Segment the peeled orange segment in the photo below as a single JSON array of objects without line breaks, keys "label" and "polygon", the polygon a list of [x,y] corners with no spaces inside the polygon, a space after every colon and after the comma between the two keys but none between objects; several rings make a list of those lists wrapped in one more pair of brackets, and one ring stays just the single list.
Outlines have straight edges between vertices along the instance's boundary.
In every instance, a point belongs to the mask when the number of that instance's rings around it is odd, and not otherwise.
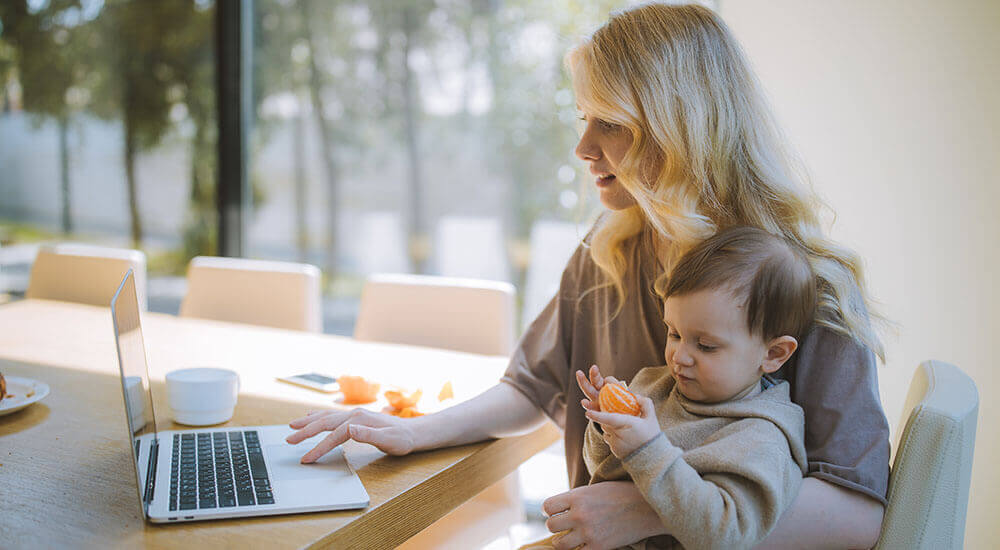
[{"label": "peeled orange segment", "polygon": [[362,404],[372,402],[376,400],[378,391],[380,387],[378,383],[371,382],[360,376],[341,375],[336,378],[343,396],[343,403],[348,404]]},{"label": "peeled orange segment", "polygon": [[401,391],[391,390],[385,392],[384,394],[389,404],[394,408],[399,410],[403,410],[409,407],[414,407],[418,402],[422,395],[422,390],[419,389],[409,394],[406,394]]},{"label": "peeled orange segment", "polygon": [[443,401],[450,398],[453,398],[454,396],[452,385],[450,381],[449,381],[444,384],[438,395],[438,401]]},{"label": "peeled orange segment", "polygon": [[421,416],[425,414],[416,409],[416,407],[407,407],[402,410],[387,406],[382,411],[383,413],[402,418],[411,418]]},{"label": "peeled orange segment", "polygon": [[398,416],[402,418],[411,418],[425,415],[421,412],[420,412],[414,407],[406,407],[399,412]]},{"label": "peeled orange segment", "polygon": [[634,394],[627,389],[624,385],[612,382],[604,385],[599,393],[599,403],[601,411],[639,416],[642,411]]}]

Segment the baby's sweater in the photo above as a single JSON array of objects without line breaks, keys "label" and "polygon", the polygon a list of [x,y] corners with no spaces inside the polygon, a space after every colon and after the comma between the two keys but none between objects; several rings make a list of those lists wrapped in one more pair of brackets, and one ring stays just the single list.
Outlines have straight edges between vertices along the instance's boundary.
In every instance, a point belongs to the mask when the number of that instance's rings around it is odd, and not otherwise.
[{"label": "baby's sweater", "polygon": [[584,458],[591,476],[591,484],[603,481],[631,479],[661,519],[671,536],[652,537],[632,546],[641,549],[664,548],[750,548],[763,540],[796,496],[807,465],[803,439],[804,417],[801,409],[789,400],[789,384],[782,382],[743,398],[719,403],[706,404],[690,401],[679,393],[667,367],[649,367],[639,371],[629,385],[630,391],[652,398],[662,432],[621,460],[614,456],[592,421],[587,428],[584,445]]}]

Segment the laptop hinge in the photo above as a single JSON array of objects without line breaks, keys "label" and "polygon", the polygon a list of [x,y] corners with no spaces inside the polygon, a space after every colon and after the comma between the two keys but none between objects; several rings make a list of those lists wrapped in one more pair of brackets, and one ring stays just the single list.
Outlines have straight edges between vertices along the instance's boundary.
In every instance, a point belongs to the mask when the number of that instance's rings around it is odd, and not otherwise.
[{"label": "laptop hinge", "polygon": [[158,439],[154,438],[151,442],[150,452],[147,467],[146,485],[144,495],[144,502],[148,503],[152,502],[154,494],[158,455]]}]

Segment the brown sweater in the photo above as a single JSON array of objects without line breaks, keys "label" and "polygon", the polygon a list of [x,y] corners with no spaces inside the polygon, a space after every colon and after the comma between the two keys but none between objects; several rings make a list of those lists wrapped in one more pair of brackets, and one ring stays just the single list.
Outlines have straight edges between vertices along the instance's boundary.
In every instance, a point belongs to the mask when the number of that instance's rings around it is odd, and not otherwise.
[{"label": "brown sweater", "polygon": [[762,391],[759,384],[726,402],[707,404],[690,401],[677,391],[667,366],[641,369],[629,385],[631,391],[652,398],[662,433],[620,460],[614,456],[593,422],[588,425],[582,455],[591,474],[591,482],[631,479],[661,519],[671,536],[653,537],[632,545],[636,549],[668,548],[711,549],[751,548],[764,538],[796,496],[806,467],[802,409],[790,401],[787,383],[781,382]]},{"label": "brown sweater", "polygon": [[[645,366],[662,364],[666,338],[662,317],[663,303],[651,289],[658,272],[654,255],[642,247],[634,247],[627,260],[635,267],[625,283],[629,297],[620,313],[615,317],[616,298],[610,290],[591,290],[603,280],[599,268],[593,263],[586,245],[581,245],[566,266],[557,295],[526,331],[518,345],[502,380],[518,389],[564,429],[568,473],[571,487],[586,485],[591,479],[581,456],[587,421],[579,404],[584,395],[575,382],[573,372],[598,364],[603,374],[630,381]],[[889,471],[889,428],[878,396],[875,356],[856,341],[818,326],[804,337],[792,359],[773,376],[789,382],[791,399],[805,412],[805,446],[808,459],[808,475],[863,493],[884,503]]]}]

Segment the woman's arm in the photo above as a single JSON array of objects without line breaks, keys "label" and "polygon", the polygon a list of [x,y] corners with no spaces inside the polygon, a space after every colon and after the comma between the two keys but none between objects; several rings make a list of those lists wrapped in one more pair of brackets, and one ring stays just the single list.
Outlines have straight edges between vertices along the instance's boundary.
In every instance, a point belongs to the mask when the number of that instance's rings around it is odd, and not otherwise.
[{"label": "woman's arm", "polygon": [[[570,549],[582,544],[595,548],[610,548],[622,546],[666,532],[659,517],[632,482],[617,481],[579,487],[551,497],[544,502],[543,509],[550,517],[546,524],[551,532],[570,531],[554,544],[557,549]],[[879,502],[861,494],[812,477],[803,479],[798,496],[783,515],[775,528],[757,548],[769,549],[871,548],[877,542],[884,508]]]},{"label": "woman's arm", "polygon": [[807,477],[803,481],[798,494],[792,505],[783,515],[774,529],[758,547],[763,549],[836,548],[872,548],[879,538],[884,509],[878,501],[862,494],[813,477]]},{"label": "woman's arm", "polygon": [[313,462],[348,439],[371,444],[388,454],[401,455],[416,451],[464,444],[486,439],[521,434],[538,427],[545,419],[543,413],[522,393],[507,383],[500,383],[475,397],[439,412],[415,418],[404,419],[359,408],[348,411],[338,410],[321,411],[293,421],[289,425],[297,431],[286,438],[289,443],[295,444],[324,432],[332,432],[301,458],[304,463]]}]

